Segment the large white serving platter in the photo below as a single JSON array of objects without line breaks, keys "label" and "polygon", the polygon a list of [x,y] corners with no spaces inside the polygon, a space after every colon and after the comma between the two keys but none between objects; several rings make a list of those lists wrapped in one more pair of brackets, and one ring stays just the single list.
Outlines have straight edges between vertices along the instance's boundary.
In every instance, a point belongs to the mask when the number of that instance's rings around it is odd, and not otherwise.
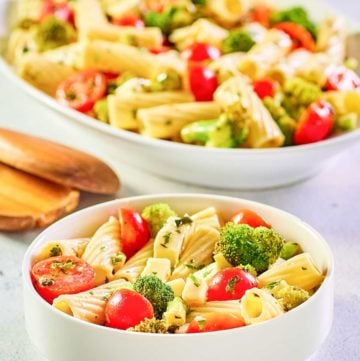
[{"label": "large white serving platter", "polygon": [[[90,136],[98,152],[110,161],[120,160],[147,171],[177,181],[212,187],[232,189],[254,189],[281,186],[303,180],[316,174],[332,159],[360,139],[360,129],[316,143],[293,147],[270,149],[214,149],[148,138],[141,135],[120,129],[116,129],[97,121],[90,117],[65,107],[61,105],[53,99],[25,82],[17,76],[9,65],[0,56],[0,71],[4,74],[22,90],[30,95],[35,99],[63,115],[65,122],[72,122],[74,127]],[[291,6],[298,4],[308,8],[313,18],[317,21],[336,12],[321,1],[305,0],[296,1],[286,0],[278,0],[274,2],[280,6]],[[8,7],[13,5],[15,1],[5,1],[0,3],[0,37],[5,37],[8,18]],[[351,32],[360,31],[360,26],[349,22],[349,28]]]}]

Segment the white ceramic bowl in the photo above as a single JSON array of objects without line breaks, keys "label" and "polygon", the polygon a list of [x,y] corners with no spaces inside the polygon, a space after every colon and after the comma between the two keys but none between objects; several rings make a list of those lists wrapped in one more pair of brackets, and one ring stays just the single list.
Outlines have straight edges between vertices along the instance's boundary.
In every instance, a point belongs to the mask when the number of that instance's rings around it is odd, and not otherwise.
[{"label": "white ceramic bowl", "polygon": [[[39,101],[63,115],[65,119],[71,121],[79,134],[86,132],[87,138],[91,138],[92,142],[102,156],[110,161],[120,160],[127,163],[163,177],[187,183],[211,187],[234,189],[255,189],[286,185],[311,177],[320,171],[330,159],[339,154],[360,139],[360,129],[328,140],[308,145],[274,149],[214,149],[148,138],[128,131],[113,128],[80,113],[62,106],[52,98],[34,88],[17,77],[10,67],[0,57],[0,70],[11,79],[23,90]],[[300,0],[296,2],[308,8],[312,17],[318,20],[335,12],[321,1],[305,0]],[[275,0],[281,6],[294,6],[294,0]],[[2,19],[0,10],[0,27],[5,24],[6,19]],[[360,28],[352,24],[352,32]]]},{"label": "white ceramic bowl", "polygon": [[[208,195],[178,194],[176,195],[156,195],[122,199],[94,206],[69,216],[51,226],[37,237],[28,250],[23,260],[23,288],[26,325],[29,336],[40,352],[51,361],[113,361],[117,359],[124,361],[184,361],[219,361],[232,360],[261,361],[304,361],[321,345],[331,328],[333,309],[333,259],[329,247],[320,234],[299,219],[283,211],[261,204],[236,198]],[[119,207],[129,207],[140,210],[146,205],[160,201],[167,202],[179,213],[194,212],[209,206],[215,206],[225,218],[229,218],[239,209],[244,207],[252,209],[264,216],[267,221],[287,239],[298,242],[304,250],[310,253],[319,269],[327,272],[324,282],[310,299],[295,309],[275,319],[259,324],[236,329],[201,334],[167,335],[132,333],[91,324],[74,318],[57,310],[44,301],[36,292],[31,282],[30,271],[32,258],[43,243],[50,240],[89,235],[111,215],[116,214]]]}]

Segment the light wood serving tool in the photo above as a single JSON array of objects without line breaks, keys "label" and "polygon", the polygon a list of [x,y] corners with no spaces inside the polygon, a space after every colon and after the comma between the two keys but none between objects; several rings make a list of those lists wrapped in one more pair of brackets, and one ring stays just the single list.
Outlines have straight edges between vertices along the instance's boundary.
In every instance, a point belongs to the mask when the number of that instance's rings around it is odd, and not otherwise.
[{"label": "light wood serving tool", "polygon": [[117,176],[111,168],[103,162],[92,156],[82,152],[56,143],[3,128],[0,128],[0,161],[13,167],[26,172],[51,181],[61,185],[93,193],[106,194],[113,194],[117,192],[120,186],[120,182]]},{"label": "light wood serving tool", "polygon": [[72,211],[77,207],[79,199],[79,192],[70,188],[29,174],[0,163],[0,230],[11,231],[16,231],[28,229],[36,227],[43,227],[48,225],[63,215]]}]

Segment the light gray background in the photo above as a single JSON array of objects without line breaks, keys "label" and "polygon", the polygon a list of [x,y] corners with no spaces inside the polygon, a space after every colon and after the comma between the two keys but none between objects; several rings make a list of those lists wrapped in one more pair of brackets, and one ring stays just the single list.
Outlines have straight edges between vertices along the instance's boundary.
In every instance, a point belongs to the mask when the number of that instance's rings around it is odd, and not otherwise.
[{"label": "light gray background", "polygon": [[[113,164],[121,176],[123,184],[119,197],[151,193],[176,192],[202,192],[226,194],[263,202],[283,209],[293,213],[305,220],[323,234],[328,241],[334,253],[336,262],[335,297],[335,311],[333,327],[329,336],[312,360],[317,361],[351,361],[360,360],[360,185],[360,143],[339,156],[325,171],[316,177],[303,183],[281,189],[253,192],[226,192],[197,188],[162,180],[131,168],[124,164]],[[27,247],[38,232],[0,234],[0,361],[45,361],[31,344],[24,328],[21,287],[21,260]],[[96,153],[96,146],[91,148],[82,142],[82,137],[74,133],[70,123],[63,120],[55,113],[38,104],[15,88],[11,83],[0,75],[0,126],[13,128],[46,137]],[[354,19],[360,21],[360,1],[342,0],[328,0],[331,4]],[[81,205],[84,206],[109,199],[105,197],[83,195]]]}]

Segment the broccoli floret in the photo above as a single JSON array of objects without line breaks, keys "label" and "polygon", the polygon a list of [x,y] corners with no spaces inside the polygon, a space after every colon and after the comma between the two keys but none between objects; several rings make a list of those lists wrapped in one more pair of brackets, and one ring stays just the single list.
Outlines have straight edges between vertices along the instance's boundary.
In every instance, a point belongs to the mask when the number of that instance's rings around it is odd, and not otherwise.
[{"label": "broccoli floret", "polygon": [[212,120],[208,120],[200,121],[192,123],[185,127],[181,131],[181,136],[182,140],[186,143],[192,143],[202,145],[209,147],[222,148],[231,148],[236,146],[236,142],[233,134],[233,130],[231,122],[224,116],[222,116],[218,119]]},{"label": "broccoli floret", "polygon": [[40,24],[35,28],[34,39],[40,51],[45,51],[53,49],[62,46],[66,45],[76,40],[76,35],[74,30],[71,25],[66,22],[62,21],[55,17],[48,17]]},{"label": "broccoli floret", "polygon": [[268,269],[270,265],[274,263],[278,258],[284,242],[281,236],[275,230],[264,227],[253,228],[244,224],[236,224],[229,222],[221,230],[220,238],[215,247],[215,253],[221,252],[224,256],[233,266],[244,265],[248,264],[254,267],[258,273],[260,273]]},{"label": "broccoli floret", "polygon": [[309,292],[301,288],[296,287],[288,284],[284,280],[280,281],[269,283],[266,288],[269,290],[273,297],[277,299],[285,311],[288,311],[296,307],[307,300],[310,296]]},{"label": "broccoli floret", "polygon": [[230,31],[228,35],[223,41],[222,46],[222,50],[224,54],[235,52],[248,52],[256,43],[249,33],[241,29],[237,29],[237,30]]},{"label": "broccoli floret", "polygon": [[127,329],[127,331],[137,332],[152,333],[160,333],[162,334],[167,333],[168,330],[165,324],[165,320],[159,320],[154,318],[148,319],[146,317],[146,319],[142,321],[137,325],[133,327]]},{"label": "broccoli floret", "polygon": [[158,232],[163,226],[166,222],[169,217],[173,216],[177,216],[176,212],[172,210],[168,204],[164,203],[157,203],[148,206],[144,208],[141,215],[148,223],[152,238],[155,237]]},{"label": "broccoli floret", "polygon": [[108,103],[107,98],[103,98],[105,99],[98,100],[95,104],[93,109],[97,119],[101,121],[102,122],[107,123],[109,122],[108,107]]},{"label": "broccoli floret", "polygon": [[154,275],[147,275],[137,279],[134,284],[134,290],[142,295],[148,299],[151,303],[154,309],[155,318],[160,319],[167,308],[167,304],[174,299],[175,295],[171,287],[164,283],[161,279]]},{"label": "broccoli floret", "polygon": [[299,245],[297,243],[285,242],[280,253],[280,257],[285,260],[287,260],[293,257],[297,254],[300,253],[301,249]]},{"label": "broccoli floret", "polygon": [[316,27],[314,23],[310,20],[307,12],[304,8],[300,7],[294,7],[281,11],[275,11],[271,14],[270,21],[272,25],[274,25],[283,22],[292,22],[301,25],[305,28],[310,32],[314,39],[316,39]]},{"label": "broccoli floret", "polygon": [[182,88],[182,80],[180,75],[174,69],[168,68],[166,69],[162,69],[155,75],[151,81],[149,90],[154,91],[168,91],[177,90]]},{"label": "broccoli floret", "polygon": [[255,277],[257,277],[257,275],[258,275],[256,270],[255,267],[254,267],[250,264],[242,265],[242,264],[237,267],[239,268],[250,274]]}]

